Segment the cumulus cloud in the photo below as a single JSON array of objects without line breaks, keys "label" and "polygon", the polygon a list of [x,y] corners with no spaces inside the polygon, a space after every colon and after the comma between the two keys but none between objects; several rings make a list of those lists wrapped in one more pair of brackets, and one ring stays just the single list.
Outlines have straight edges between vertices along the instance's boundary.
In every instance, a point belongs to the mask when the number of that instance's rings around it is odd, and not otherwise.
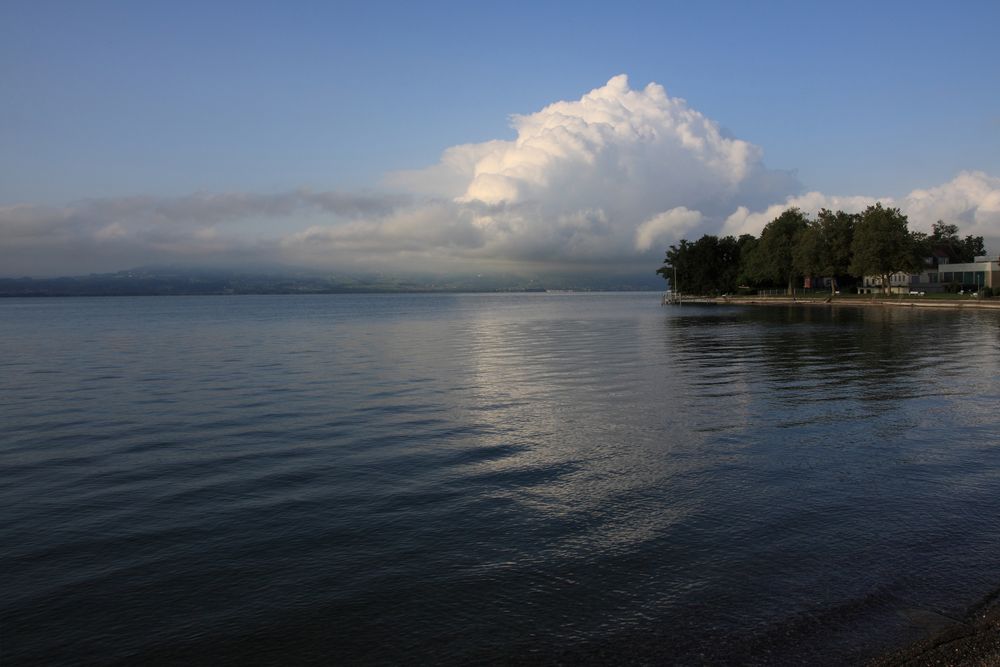
[{"label": "cumulus cloud", "polygon": [[677,239],[684,233],[698,224],[704,218],[700,212],[690,210],[685,207],[678,207],[659,214],[642,223],[637,229],[635,235],[635,248],[639,251],[646,251],[653,247],[655,241],[661,241],[665,238],[670,239]]},{"label": "cumulus cloud", "polygon": [[121,255],[131,243],[137,255],[159,257],[174,251],[201,255],[219,250],[229,239],[235,252],[248,253],[257,245],[237,226],[246,219],[276,220],[267,250],[277,261],[392,266],[403,258],[439,268],[486,261],[516,263],[629,261],[638,252],[658,253],[653,244],[725,214],[737,204],[769,203],[798,189],[790,175],[764,168],[759,147],[727,135],[719,125],[654,83],[634,90],[622,74],[575,100],[557,102],[533,113],[511,117],[516,138],[446,148],[436,166],[390,175],[387,181],[403,195],[362,195],[302,190],[268,195],[242,193],[200,194],[170,199],[143,197],[83,201],[63,208],[28,207],[0,211],[0,225],[28,234],[38,242],[74,242],[91,257],[105,256],[113,247]]},{"label": "cumulus cloud", "polygon": [[913,190],[898,204],[916,228],[928,231],[934,221],[943,220],[959,224],[961,233],[979,235],[995,238],[1000,237],[1000,178],[976,171],[963,172],[947,183],[933,188]]},{"label": "cumulus cloud", "polygon": [[679,98],[670,97],[662,86],[652,82],[642,89],[632,89],[626,76],[621,74],[576,100],[556,102],[532,114],[512,116],[516,139],[455,146],[444,151],[439,163],[429,168],[392,174],[387,180],[392,185],[450,202],[457,215],[471,212],[473,224],[480,228],[485,250],[514,259],[546,258],[564,261],[624,258],[651,251],[655,242],[720,219],[737,205],[760,206],[796,192],[800,188],[791,173],[765,169],[760,147],[729,136],[717,124]]},{"label": "cumulus cloud", "polygon": [[276,193],[202,193],[170,198],[144,196],[86,200],[60,207],[28,204],[0,207],[0,266],[5,273],[34,275],[120,269],[147,263],[180,261],[214,263],[267,262],[341,268],[464,270],[549,265],[573,266],[654,265],[667,245],[686,235],[754,233],[791,205],[813,214],[821,208],[859,210],[877,200],[904,209],[916,229],[928,229],[937,218],[959,223],[963,232],[997,238],[1000,221],[1000,179],[980,172],[964,172],[946,184],[915,191],[897,201],[887,197],[831,195],[803,190],[791,173],[766,168],[760,147],[731,136],[716,123],[654,82],[635,90],[623,74],[575,100],[555,102],[536,112],[511,117],[515,138],[446,148],[437,165],[388,175],[385,181],[394,194],[299,190]]},{"label": "cumulus cloud", "polygon": [[711,212],[721,212],[732,199],[748,198],[769,201],[798,189],[791,174],[766,170],[761,163],[762,150],[754,144],[727,136],[718,124],[689,106],[685,100],[668,96],[664,87],[652,82],[641,90],[631,89],[626,75],[619,75],[575,101],[558,101],[532,114],[512,116],[512,126],[518,135],[512,140],[463,145],[446,149],[439,164],[427,169],[394,174],[388,179],[391,184],[465,203],[477,202],[489,205],[535,203],[546,213],[604,209],[615,224],[635,226],[657,212],[681,206]]}]

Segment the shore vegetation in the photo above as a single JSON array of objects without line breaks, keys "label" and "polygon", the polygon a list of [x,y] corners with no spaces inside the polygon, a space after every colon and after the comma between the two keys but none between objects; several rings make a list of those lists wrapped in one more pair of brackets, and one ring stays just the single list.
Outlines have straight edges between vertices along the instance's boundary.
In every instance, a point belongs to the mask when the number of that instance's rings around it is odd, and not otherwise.
[{"label": "shore vegetation", "polygon": [[[695,241],[684,239],[670,246],[657,273],[687,294],[714,296],[725,294],[755,294],[762,290],[778,290],[794,296],[798,285],[825,285],[831,295],[851,291],[866,277],[878,277],[883,293],[888,293],[893,275],[900,272],[917,273],[944,263],[967,263],[986,253],[983,236],[960,236],[958,225],[937,221],[930,234],[909,230],[907,217],[900,209],[884,206],[879,202],[858,213],[821,209],[815,218],[810,218],[797,208],[788,208],[765,226],[759,237],[747,234],[738,237],[706,235]],[[965,292],[972,286],[944,284],[945,292]]]}]

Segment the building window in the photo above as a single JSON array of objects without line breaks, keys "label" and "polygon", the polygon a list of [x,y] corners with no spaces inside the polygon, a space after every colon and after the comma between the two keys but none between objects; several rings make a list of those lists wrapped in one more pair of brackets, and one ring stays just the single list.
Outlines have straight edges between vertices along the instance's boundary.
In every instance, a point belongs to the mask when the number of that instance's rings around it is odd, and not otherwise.
[{"label": "building window", "polygon": [[938,281],[938,273],[928,273],[928,279],[929,283],[937,283]]}]

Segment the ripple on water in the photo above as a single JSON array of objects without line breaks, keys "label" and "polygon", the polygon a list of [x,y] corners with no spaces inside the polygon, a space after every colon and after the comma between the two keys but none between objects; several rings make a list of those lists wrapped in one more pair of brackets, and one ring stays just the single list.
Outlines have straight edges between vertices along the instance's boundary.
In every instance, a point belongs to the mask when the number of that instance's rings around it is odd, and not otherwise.
[{"label": "ripple on water", "polygon": [[428,295],[197,299],[52,300],[0,321],[1,503],[1,565],[10,583],[0,607],[13,662],[240,662],[266,655],[327,662],[476,661],[600,662],[609,655],[639,662],[731,662],[755,654],[765,662],[850,663],[918,633],[898,610],[929,609],[955,615],[996,584],[1000,507],[999,345],[997,320],[983,314],[718,308],[660,309],[648,295]]}]

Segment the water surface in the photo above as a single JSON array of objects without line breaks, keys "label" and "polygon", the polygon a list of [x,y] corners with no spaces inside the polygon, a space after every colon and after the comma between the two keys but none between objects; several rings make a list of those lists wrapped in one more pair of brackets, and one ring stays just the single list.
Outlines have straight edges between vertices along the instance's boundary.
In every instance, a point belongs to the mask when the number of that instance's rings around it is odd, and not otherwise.
[{"label": "water surface", "polygon": [[205,664],[303,662],[467,662],[851,663],[925,634],[1000,586],[1000,317],[995,313],[906,310],[659,306],[654,294],[50,298],[0,301],[0,573],[0,654],[4,664],[173,661]]}]

